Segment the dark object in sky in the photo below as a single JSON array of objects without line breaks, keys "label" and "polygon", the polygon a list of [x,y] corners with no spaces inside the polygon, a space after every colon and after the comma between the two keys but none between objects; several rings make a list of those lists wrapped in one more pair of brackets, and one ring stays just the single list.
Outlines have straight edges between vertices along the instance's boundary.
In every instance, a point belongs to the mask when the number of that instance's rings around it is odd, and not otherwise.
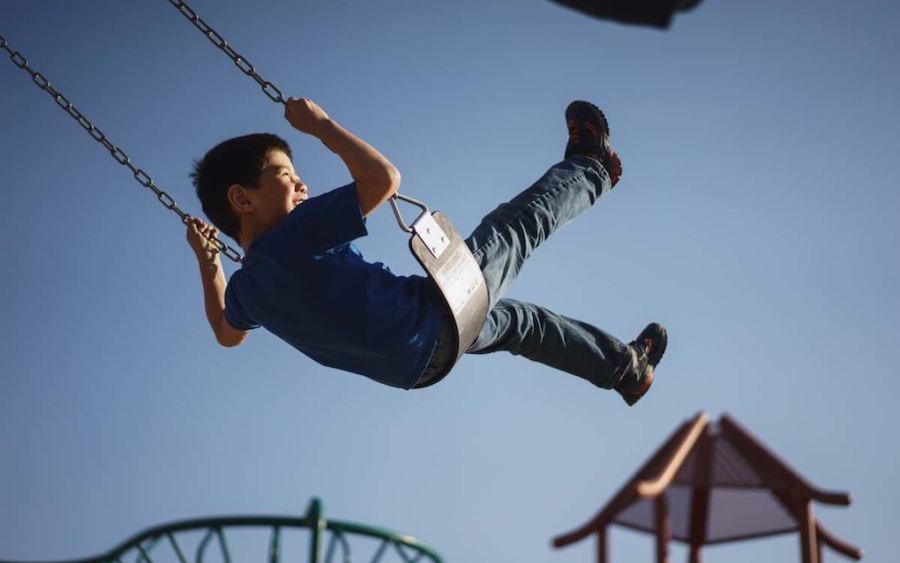
[{"label": "dark object in sky", "polygon": [[651,26],[662,28],[668,28],[675,12],[687,11],[697,6],[702,0],[552,0],[557,3],[601,19],[606,19],[623,23]]}]

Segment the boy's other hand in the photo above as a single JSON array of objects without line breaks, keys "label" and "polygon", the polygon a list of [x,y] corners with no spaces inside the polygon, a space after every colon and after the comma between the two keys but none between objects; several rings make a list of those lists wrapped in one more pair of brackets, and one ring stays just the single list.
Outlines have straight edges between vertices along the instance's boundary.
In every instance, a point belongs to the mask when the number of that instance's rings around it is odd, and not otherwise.
[{"label": "boy's other hand", "polygon": [[209,261],[215,259],[219,251],[215,244],[209,238],[218,236],[218,230],[214,227],[195,217],[191,217],[187,224],[187,230],[186,237],[188,242],[195,254],[198,260]]},{"label": "boy's other hand", "polygon": [[318,137],[317,133],[322,124],[328,122],[330,118],[327,113],[314,102],[304,98],[299,98],[290,97],[286,102],[284,115],[287,121],[296,129],[304,133]]}]

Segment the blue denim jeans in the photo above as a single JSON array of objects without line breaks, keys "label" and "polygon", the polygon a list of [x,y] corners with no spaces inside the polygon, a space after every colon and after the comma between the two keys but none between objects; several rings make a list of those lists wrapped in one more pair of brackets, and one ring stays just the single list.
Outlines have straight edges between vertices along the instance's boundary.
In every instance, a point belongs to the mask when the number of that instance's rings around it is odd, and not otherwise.
[{"label": "blue denim jeans", "polygon": [[599,163],[586,157],[574,157],[554,165],[532,186],[485,216],[466,242],[483,272],[490,302],[489,313],[476,341],[468,348],[467,353],[478,354],[506,351],[578,376],[600,387],[611,388],[618,383],[631,360],[630,351],[624,343],[593,325],[561,315],[537,305],[502,297],[535,249],[552,233],[565,225],[592,205],[611,188],[609,176]]}]

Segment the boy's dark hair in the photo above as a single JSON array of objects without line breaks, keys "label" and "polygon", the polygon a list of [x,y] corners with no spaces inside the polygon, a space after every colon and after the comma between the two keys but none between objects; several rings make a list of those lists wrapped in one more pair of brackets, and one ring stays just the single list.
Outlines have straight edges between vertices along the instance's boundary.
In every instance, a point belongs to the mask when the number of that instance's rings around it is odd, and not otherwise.
[{"label": "boy's dark hair", "polygon": [[257,188],[260,174],[271,151],[280,150],[292,159],[290,147],[285,141],[276,135],[265,133],[257,133],[234,138],[221,142],[206,153],[202,159],[194,161],[193,170],[190,174],[197,196],[201,203],[204,214],[219,230],[239,243],[240,222],[238,216],[231,207],[227,195],[229,187],[234,184],[239,184],[247,188]]}]

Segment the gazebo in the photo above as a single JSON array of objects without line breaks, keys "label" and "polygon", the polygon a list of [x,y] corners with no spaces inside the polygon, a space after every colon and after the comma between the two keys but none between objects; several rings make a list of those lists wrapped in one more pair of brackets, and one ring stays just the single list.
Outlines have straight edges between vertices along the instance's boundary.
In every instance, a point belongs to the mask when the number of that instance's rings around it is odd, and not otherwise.
[{"label": "gazebo", "polygon": [[862,558],[862,550],[838,539],[826,530],[814,515],[812,502],[846,506],[852,501],[849,493],[824,491],[812,485],[730,417],[724,414],[716,424],[711,423],[707,414],[702,412],[683,423],[618,492],[599,513],[583,526],[554,538],[553,546],[560,548],[597,534],[597,563],[609,563],[607,528],[612,524],[656,535],[656,563],[669,563],[668,544],[672,539],[689,545],[689,563],[700,563],[702,546],[799,532],[802,563],[823,563],[823,545],[857,561]]}]

